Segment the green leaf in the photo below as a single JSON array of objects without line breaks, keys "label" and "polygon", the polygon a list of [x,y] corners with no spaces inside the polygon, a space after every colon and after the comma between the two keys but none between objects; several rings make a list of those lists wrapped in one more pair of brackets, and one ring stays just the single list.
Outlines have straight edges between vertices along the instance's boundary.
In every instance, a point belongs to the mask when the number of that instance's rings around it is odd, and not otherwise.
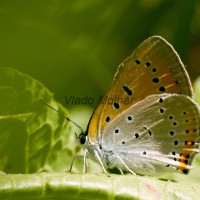
[{"label": "green leaf", "polygon": [[74,140],[74,135],[69,134],[70,126],[68,122],[54,111],[50,110],[41,103],[41,98],[67,115],[66,110],[58,103],[54,101],[53,94],[46,89],[41,83],[30,77],[14,69],[2,67],[0,70],[0,103],[1,107],[0,116],[0,170],[1,170],[7,173],[32,173],[44,171],[66,171],[72,158],[76,152],[69,146]]},{"label": "green leaf", "polygon": [[55,173],[57,174],[49,173],[40,173],[42,174],[22,175],[21,174],[15,175],[10,175],[0,176],[1,185],[0,186],[1,191],[0,195],[0,199],[45,199],[71,199],[88,200],[93,199],[97,200],[103,199],[107,200],[140,199],[156,200],[167,199],[199,199],[200,193],[199,186],[198,184],[185,182],[179,183],[174,182],[157,180],[150,177],[138,177],[130,175],[111,175],[111,177],[106,177],[105,175],[85,174],[83,175],[77,174]]}]

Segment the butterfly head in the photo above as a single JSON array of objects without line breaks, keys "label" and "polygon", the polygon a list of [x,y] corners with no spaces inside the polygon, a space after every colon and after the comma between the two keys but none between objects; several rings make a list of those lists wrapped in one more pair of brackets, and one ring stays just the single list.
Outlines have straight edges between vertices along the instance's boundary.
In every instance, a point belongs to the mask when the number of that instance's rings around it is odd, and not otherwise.
[{"label": "butterfly head", "polygon": [[79,141],[81,145],[83,145],[87,143],[88,141],[88,136],[86,135],[88,135],[87,131],[83,132],[83,130],[79,136],[78,137],[76,133],[76,137]]}]

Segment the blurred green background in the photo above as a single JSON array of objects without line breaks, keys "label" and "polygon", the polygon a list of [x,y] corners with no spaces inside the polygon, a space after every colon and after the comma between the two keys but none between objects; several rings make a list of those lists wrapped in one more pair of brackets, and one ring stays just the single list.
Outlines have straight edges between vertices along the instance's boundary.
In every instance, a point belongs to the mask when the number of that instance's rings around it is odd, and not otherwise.
[{"label": "blurred green background", "polygon": [[76,105],[66,105],[64,97],[74,95],[80,97],[86,96],[96,98],[104,94],[112,81],[118,66],[143,40],[152,35],[160,35],[172,44],[179,54],[187,68],[193,81],[200,73],[199,61],[200,55],[200,1],[196,0],[187,1],[177,0],[131,0],[113,0],[109,1],[91,0],[28,0],[9,0],[0,2],[0,66],[4,66],[13,67],[37,79],[41,82],[54,93],[56,99],[68,108],[76,106]]},{"label": "blurred green background", "polygon": [[[55,94],[55,99],[68,109],[71,109],[72,119],[83,126],[84,130],[87,125],[89,118],[97,103],[100,96],[104,94],[111,83],[118,66],[125,58],[129,56],[142,41],[153,35],[160,35],[173,45],[185,65],[193,82],[200,74],[200,0],[194,0],[187,1],[179,0],[112,0],[108,1],[104,0],[31,0],[10,0],[4,1],[0,0],[0,67],[5,66],[14,68],[38,80],[46,86],[49,90]],[[86,97],[90,97],[96,99],[93,105],[87,105],[82,111],[79,105],[70,104],[66,105],[65,96]],[[75,152],[69,152],[70,157],[77,153]],[[72,140],[65,139],[73,146]],[[54,120],[56,125],[61,125],[56,120]],[[25,106],[22,102],[21,107]],[[57,116],[54,112],[52,115]],[[15,148],[13,144],[13,152]],[[73,134],[71,137],[75,138]]]}]

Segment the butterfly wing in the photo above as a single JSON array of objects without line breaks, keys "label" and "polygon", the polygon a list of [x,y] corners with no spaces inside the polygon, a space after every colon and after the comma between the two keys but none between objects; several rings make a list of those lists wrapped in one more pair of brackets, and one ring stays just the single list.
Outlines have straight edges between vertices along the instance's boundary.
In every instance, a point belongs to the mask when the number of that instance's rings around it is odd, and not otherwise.
[{"label": "butterfly wing", "polygon": [[171,167],[178,169],[186,173],[191,169],[191,164],[196,153],[199,153],[199,142],[200,138],[199,134],[200,128],[200,114],[198,105],[189,97],[185,95],[169,94],[155,94],[157,95],[152,95],[133,105],[122,113],[123,114],[116,117],[105,129],[102,135],[102,147],[108,154],[108,158],[111,166],[113,162],[117,168],[123,169],[123,167],[116,157],[118,156],[136,173],[145,174],[154,172],[159,173],[162,168]]},{"label": "butterfly wing", "polygon": [[113,83],[96,109],[92,117],[88,127],[88,131],[90,143],[96,143],[99,139],[105,127],[117,116],[132,105],[142,100],[146,97],[153,94],[174,93],[184,94],[192,97],[192,91],[190,82],[186,71],[177,53],[169,43],[159,36],[153,36],[146,40],[134,51],[132,55],[125,60],[119,67],[114,79]]}]

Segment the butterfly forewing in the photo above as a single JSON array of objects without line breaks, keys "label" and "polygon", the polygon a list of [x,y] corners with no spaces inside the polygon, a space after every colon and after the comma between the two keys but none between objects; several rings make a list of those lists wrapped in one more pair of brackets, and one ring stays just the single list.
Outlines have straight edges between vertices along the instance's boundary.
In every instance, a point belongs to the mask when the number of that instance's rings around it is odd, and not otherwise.
[{"label": "butterfly forewing", "polygon": [[[116,155],[120,156],[123,160],[134,172],[143,174],[147,173],[146,170],[151,173],[154,172],[159,173],[160,168],[173,167],[187,173],[191,166],[191,164],[195,154],[199,152],[199,143],[200,117],[198,105],[189,97],[185,95],[167,94],[159,94],[157,95],[152,95],[133,105],[118,116],[105,128],[102,134],[102,148],[109,152],[113,152],[110,155],[111,164],[118,159],[116,159]],[[120,168],[120,164],[115,162],[115,166]]]},{"label": "butterfly forewing", "polygon": [[144,41],[133,53],[130,57],[129,57],[120,65],[115,77],[114,81],[95,111],[89,125],[88,130],[89,138],[91,143],[96,143],[99,139],[105,127],[117,116],[132,105],[142,100],[146,97],[153,94],[171,93],[184,94],[192,97],[192,91],[190,82],[186,71],[178,55],[171,45],[162,38],[158,36],[154,36]]}]

